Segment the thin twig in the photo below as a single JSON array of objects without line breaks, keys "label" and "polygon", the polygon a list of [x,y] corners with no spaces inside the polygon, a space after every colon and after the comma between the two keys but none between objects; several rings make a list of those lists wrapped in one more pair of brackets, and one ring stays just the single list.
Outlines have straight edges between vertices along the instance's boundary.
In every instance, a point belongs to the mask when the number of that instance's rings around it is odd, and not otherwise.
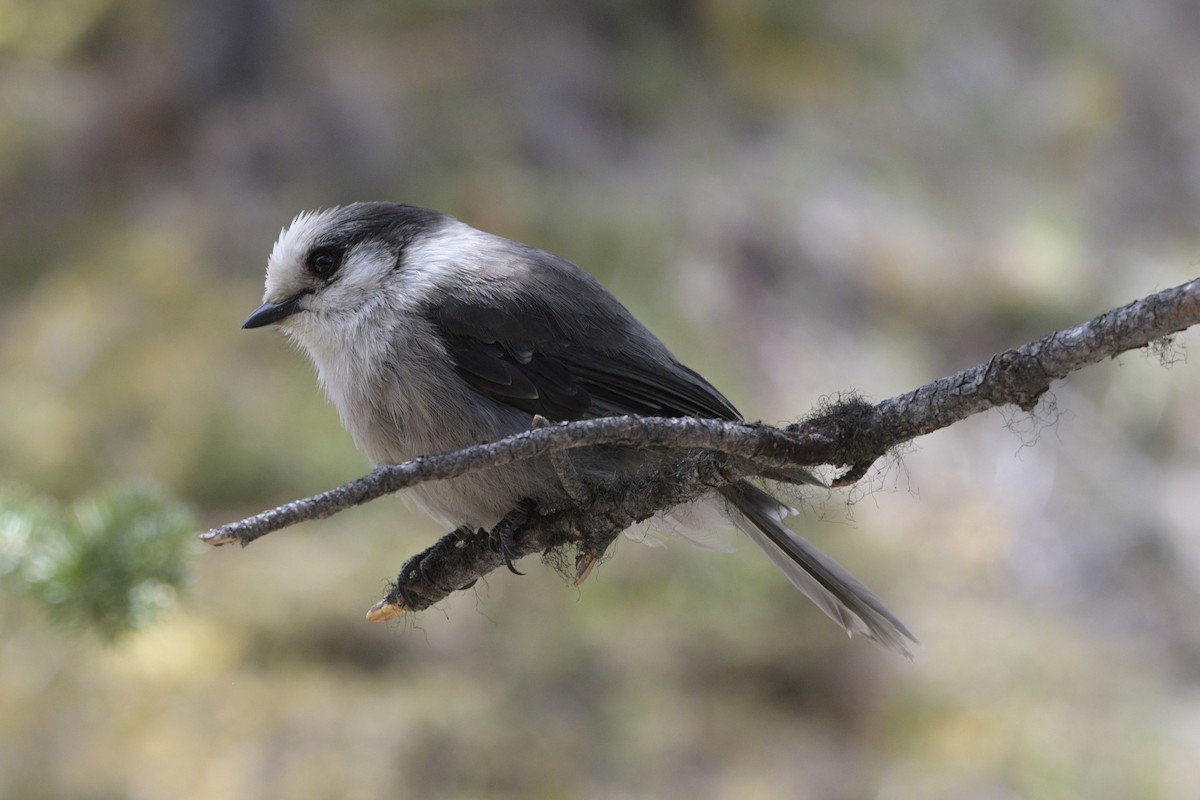
[{"label": "thin twig", "polygon": [[201,540],[217,546],[236,542],[246,545],[264,535],[301,521],[325,518],[346,509],[428,481],[458,477],[466,473],[545,455],[552,451],[595,445],[617,445],[633,447],[670,447],[711,450],[740,456],[769,468],[824,463],[829,443],[810,433],[752,423],[697,419],[620,416],[556,424],[519,433],[501,440],[442,455],[424,457],[400,464],[380,466],[365,476],[317,495],[291,502],[240,521],[216,528],[200,535]]}]

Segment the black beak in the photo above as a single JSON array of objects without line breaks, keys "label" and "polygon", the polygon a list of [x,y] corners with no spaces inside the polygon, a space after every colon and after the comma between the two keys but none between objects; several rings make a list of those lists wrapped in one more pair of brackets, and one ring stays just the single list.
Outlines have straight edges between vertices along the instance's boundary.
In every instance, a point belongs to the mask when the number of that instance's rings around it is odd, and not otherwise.
[{"label": "black beak", "polygon": [[250,329],[265,326],[282,320],[300,310],[299,302],[308,292],[301,292],[279,303],[264,303],[249,316],[242,325],[242,329]]}]

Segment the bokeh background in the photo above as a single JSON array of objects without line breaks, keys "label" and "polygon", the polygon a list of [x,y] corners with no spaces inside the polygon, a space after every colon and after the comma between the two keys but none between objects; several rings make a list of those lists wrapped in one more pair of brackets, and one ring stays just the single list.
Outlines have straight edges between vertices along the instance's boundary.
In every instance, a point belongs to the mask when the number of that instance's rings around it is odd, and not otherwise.
[{"label": "bokeh background", "polygon": [[[807,496],[797,526],[869,583],[927,644],[912,663],[839,632],[748,545],[732,555],[624,542],[578,593],[533,559],[401,625],[371,626],[362,617],[403,560],[442,533],[395,498],[268,537],[247,549],[205,550],[190,534],[354,477],[366,469],[300,355],[270,332],[238,330],[259,299],[266,255],[281,226],[301,209],[363,199],[396,199],[441,208],[483,228],[558,252],[589,269],[751,417],[782,422],[849,388],[879,400],[1197,274],[1200,241],[1200,7],[1189,0],[927,0],[923,2],[770,0],[295,2],[280,0],[2,0],[0,7],[0,479],[12,505],[0,530],[0,796],[77,798],[672,797],[707,798],[1179,798],[1200,796],[1200,368],[1182,359],[1194,333],[1159,354],[1134,353],[1070,377],[1034,415],[990,413],[920,440],[853,491]],[[150,504],[180,532],[163,556],[181,569],[148,583],[124,629],[54,614],[80,598],[71,581],[46,589],[53,557],[24,534],[124,522],[121,503]],[[137,559],[156,532],[132,525],[117,564]]]}]

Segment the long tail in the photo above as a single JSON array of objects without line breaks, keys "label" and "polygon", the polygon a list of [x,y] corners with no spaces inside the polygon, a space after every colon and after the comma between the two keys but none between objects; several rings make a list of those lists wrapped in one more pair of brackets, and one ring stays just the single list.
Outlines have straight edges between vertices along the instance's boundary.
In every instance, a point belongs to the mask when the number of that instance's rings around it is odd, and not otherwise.
[{"label": "long tail", "polygon": [[850,634],[859,634],[883,644],[911,660],[910,643],[920,646],[920,642],[881,602],[869,589],[838,564],[780,522],[786,508],[768,493],[749,483],[740,482],[720,490],[731,506],[731,516],[738,528],[750,537],[801,592]]}]

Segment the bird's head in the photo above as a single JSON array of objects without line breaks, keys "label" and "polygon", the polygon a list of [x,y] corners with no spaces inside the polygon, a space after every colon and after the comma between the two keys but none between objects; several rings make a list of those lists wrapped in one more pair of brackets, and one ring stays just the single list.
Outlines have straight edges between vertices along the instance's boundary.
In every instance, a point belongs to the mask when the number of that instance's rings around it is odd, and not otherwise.
[{"label": "bird's head", "polygon": [[286,333],[297,334],[308,327],[337,325],[339,321],[351,320],[398,281],[393,277],[403,266],[405,250],[412,242],[450,219],[439,213],[414,206],[385,203],[357,203],[349,206],[301,213],[280,234],[269,257],[262,305],[245,320],[242,328],[255,328],[277,323]]}]

